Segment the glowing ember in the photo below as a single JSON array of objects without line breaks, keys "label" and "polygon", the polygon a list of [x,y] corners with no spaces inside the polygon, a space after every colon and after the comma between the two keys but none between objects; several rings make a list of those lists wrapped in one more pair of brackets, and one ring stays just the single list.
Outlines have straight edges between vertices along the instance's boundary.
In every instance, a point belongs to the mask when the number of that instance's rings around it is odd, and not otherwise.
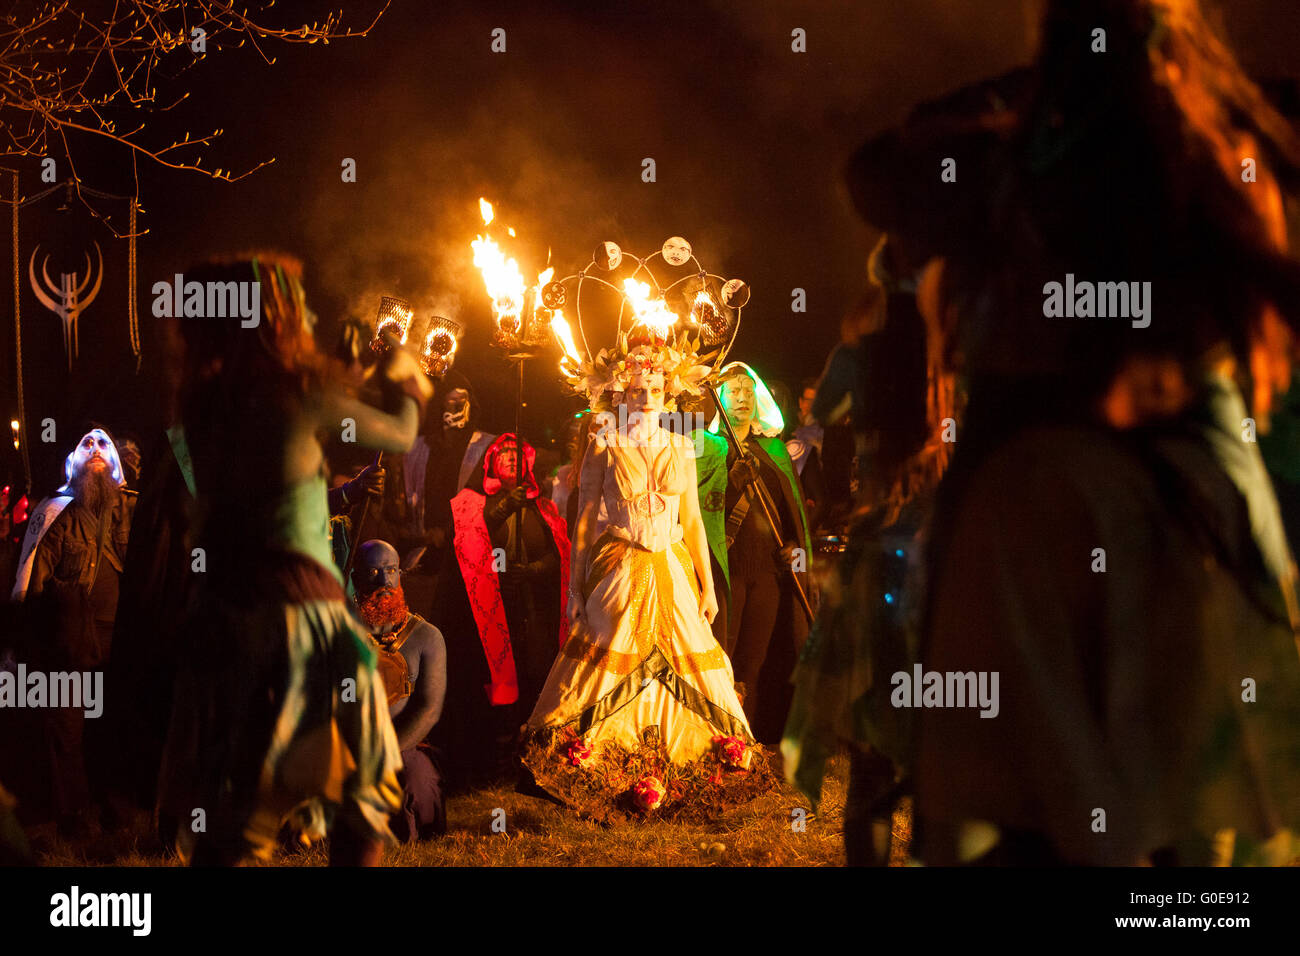
[{"label": "glowing ember", "polygon": [[623,284],[625,297],[635,316],[634,326],[644,326],[659,340],[666,340],[669,329],[677,323],[679,317],[668,308],[661,295],[651,300],[649,285],[628,277]]},{"label": "glowing ember", "polygon": [[727,326],[727,318],[719,309],[714,299],[707,291],[702,289],[695,297],[691,310],[691,319],[701,329],[706,343],[715,344],[726,338]]},{"label": "glowing ember", "polygon": [[397,316],[385,318],[378,326],[376,332],[376,340],[381,340],[386,333],[390,333],[397,337],[405,345],[413,312],[408,309]]},{"label": "glowing ember", "polygon": [[493,205],[484,198],[480,197],[479,202],[481,215],[485,226],[491,223],[494,217]]},{"label": "glowing ember", "polygon": [[423,352],[427,355],[449,357],[455,353],[457,345],[456,339],[446,329],[434,329],[426,338]]}]

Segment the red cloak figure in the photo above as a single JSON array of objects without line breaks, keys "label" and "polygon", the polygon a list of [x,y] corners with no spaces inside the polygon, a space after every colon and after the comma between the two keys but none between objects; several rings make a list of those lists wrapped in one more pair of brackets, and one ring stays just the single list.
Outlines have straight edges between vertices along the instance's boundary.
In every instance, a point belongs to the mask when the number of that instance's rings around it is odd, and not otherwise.
[{"label": "red cloak figure", "polygon": [[[496,438],[464,489],[451,500],[454,539],[440,578],[436,614],[448,646],[448,687],[446,717],[439,727],[456,785],[503,777],[511,766],[518,729],[529,714],[569,629],[563,608],[569,576],[569,542],[565,523],[552,502],[542,496],[534,472],[535,449],[508,433]],[[522,468],[517,466],[522,446]]]}]

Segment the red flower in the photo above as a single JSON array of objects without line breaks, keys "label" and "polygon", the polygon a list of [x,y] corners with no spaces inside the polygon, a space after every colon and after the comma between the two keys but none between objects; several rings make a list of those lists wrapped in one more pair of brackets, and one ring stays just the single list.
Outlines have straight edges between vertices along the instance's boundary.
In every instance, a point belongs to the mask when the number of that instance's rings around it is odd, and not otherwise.
[{"label": "red flower", "polygon": [[633,787],[633,794],[637,807],[644,812],[652,811],[661,805],[665,795],[663,783],[656,777],[648,776],[638,781]]},{"label": "red flower", "polygon": [[713,742],[718,758],[725,765],[738,768],[743,767],[747,753],[747,748],[745,744],[738,736],[714,736]]},{"label": "red flower", "polygon": [[565,755],[569,764],[575,767],[585,767],[593,760],[593,750],[579,739],[569,744]]}]

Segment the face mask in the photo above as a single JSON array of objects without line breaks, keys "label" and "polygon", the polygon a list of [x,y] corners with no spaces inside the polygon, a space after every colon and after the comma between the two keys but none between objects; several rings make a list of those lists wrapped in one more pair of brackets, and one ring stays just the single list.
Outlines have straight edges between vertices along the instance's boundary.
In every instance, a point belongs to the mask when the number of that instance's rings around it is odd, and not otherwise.
[{"label": "face mask", "polygon": [[467,400],[456,409],[444,411],[442,417],[444,427],[449,428],[463,428],[467,425],[469,418],[470,404]]}]

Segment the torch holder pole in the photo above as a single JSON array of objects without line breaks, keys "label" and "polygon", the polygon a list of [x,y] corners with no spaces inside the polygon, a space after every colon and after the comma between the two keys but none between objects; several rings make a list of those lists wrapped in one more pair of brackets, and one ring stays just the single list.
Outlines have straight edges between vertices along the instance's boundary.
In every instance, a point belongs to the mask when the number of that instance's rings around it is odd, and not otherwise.
[{"label": "torch holder pole", "polygon": [[[520,431],[522,418],[524,379],[524,364],[528,355],[521,354],[516,357],[518,371],[516,400],[514,441],[516,457],[514,483],[516,487],[520,484],[524,465],[524,456]],[[522,565],[525,561],[523,538],[523,507],[512,516],[515,523],[515,564]]]},{"label": "torch holder pole", "polygon": [[[753,487],[754,496],[758,501],[772,531],[774,538],[784,546],[784,542],[780,522],[773,505],[769,500],[760,478],[756,477]],[[729,440],[736,449],[740,459],[745,460],[751,457],[737,437],[718,396],[717,392],[711,385],[707,389],[713,401],[715,409]],[[803,585],[793,567],[788,567],[787,571],[793,584],[795,595],[810,624],[815,621],[815,616]]]}]

